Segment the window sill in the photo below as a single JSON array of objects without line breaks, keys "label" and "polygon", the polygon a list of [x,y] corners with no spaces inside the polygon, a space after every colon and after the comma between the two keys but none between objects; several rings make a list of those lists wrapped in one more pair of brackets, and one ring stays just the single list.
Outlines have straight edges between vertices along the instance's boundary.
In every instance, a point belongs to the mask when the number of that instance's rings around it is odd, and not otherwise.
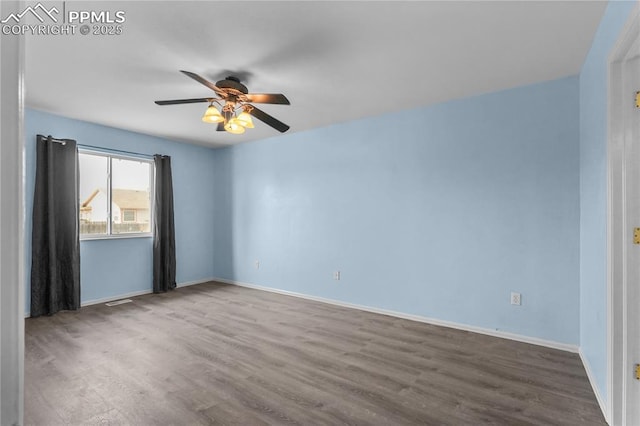
[{"label": "window sill", "polygon": [[125,234],[105,235],[101,235],[81,236],[80,241],[106,240],[123,239],[151,238],[153,237],[153,233],[137,233],[135,234]]}]

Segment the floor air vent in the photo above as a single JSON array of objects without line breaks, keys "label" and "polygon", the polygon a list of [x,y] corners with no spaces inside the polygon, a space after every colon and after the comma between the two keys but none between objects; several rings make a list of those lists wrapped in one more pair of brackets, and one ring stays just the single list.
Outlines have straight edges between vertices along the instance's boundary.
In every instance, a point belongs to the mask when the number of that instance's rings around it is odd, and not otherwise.
[{"label": "floor air vent", "polygon": [[110,306],[110,307],[119,305],[132,302],[132,300],[130,299],[123,299],[121,300],[114,301],[112,302],[106,303],[106,306]]}]

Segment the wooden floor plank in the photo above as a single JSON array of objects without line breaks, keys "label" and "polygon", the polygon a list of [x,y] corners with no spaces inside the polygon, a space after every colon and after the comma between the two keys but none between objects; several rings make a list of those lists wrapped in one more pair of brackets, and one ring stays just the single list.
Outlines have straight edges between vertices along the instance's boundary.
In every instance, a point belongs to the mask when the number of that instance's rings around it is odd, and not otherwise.
[{"label": "wooden floor plank", "polygon": [[111,307],[96,305],[26,321],[25,390],[25,423],[30,425],[89,424],[136,425],[281,425],[409,425],[413,424],[456,425],[498,424],[503,425],[606,425],[578,355],[558,350],[271,293],[217,283],[207,283],[178,289],[170,293],[132,298],[133,302]]}]

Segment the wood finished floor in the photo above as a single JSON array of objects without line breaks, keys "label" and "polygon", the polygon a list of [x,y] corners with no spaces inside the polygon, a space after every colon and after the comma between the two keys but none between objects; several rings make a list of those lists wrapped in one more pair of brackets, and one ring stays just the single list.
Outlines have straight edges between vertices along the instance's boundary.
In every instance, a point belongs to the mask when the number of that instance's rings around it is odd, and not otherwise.
[{"label": "wood finished floor", "polygon": [[90,424],[165,425],[233,424],[238,425],[294,424],[309,425],[437,425],[469,425],[488,424],[511,425],[599,425],[605,423],[578,356],[570,353],[261,291],[215,283],[185,287],[163,295],[147,295],[133,298],[133,303],[112,307],[97,305],[26,321],[25,398],[25,423],[29,425]]}]

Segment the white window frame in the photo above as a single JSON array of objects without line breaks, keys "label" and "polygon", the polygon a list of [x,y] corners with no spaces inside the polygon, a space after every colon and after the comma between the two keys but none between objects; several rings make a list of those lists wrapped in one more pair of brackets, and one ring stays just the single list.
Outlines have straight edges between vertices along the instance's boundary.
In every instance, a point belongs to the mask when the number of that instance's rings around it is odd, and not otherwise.
[{"label": "white window frame", "polygon": [[[89,149],[80,147],[78,150],[79,154],[85,154],[104,157],[107,159],[107,232],[104,234],[80,234],[80,240],[104,240],[128,238],[148,238],[153,236],[155,209],[154,199],[155,189],[155,165],[153,159],[140,156],[130,155],[105,151]],[[149,189],[150,193],[149,232],[136,232],[117,234],[112,233],[112,159],[117,159],[140,162],[144,162],[149,164]]]}]

